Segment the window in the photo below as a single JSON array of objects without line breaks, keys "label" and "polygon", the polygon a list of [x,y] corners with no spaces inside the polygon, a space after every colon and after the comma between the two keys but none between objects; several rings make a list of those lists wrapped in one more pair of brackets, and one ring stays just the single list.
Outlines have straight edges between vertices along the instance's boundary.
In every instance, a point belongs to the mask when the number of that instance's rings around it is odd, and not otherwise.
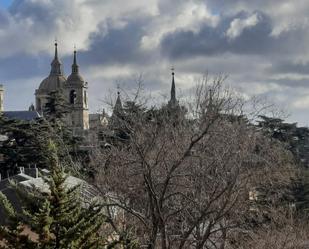
[{"label": "window", "polygon": [[76,91],[75,90],[71,90],[70,93],[70,104],[75,104],[77,95],[76,96]]}]

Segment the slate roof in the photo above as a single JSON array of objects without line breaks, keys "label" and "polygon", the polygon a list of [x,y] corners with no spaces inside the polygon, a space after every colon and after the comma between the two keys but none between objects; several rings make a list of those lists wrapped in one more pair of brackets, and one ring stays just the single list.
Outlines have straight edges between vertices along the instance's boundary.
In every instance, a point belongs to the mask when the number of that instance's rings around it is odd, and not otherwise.
[{"label": "slate roof", "polygon": [[3,115],[8,118],[13,119],[29,121],[31,121],[41,117],[38,112],[34,111],[7,111],[3,112]]},{"label": "slate roof", "polygon": [[[4,179],[0,182],[0,190],[8,199],[14,207],[17,212],[21,212],[21,207],[22,205],[20,200],[16,192],[12,187],[11,189],[11,181],[17,182],[18,183],[30,180],[32,178],[27,175],[23,173],[21,173],[12,177]],[[6,214],[3,209],[4,208],[0,207],[0,224],[2,225],[7,223],[8,222]],[[32,169],[35,170],[37,169]]]},{"label": "slate roof", "polygon": [[5,135],[1,135],[0,133],[0,143],[6,141],[8,138],[9,137]]},{"label": "slate roof", "polygon": [[[42,193],[49,193],[49,187],[44,181],[40,175],[37,168],[26,168],[20,167],[20,173],[16,175],[6,179],[0,180],[0,190],[8,199],[15,208],[17,212],[21,212],[21,207],[22,205],[19,197],[14,188],[11,187],[11,183],[12,181],[30,190],[34,187]],[[81,186],[81,198],[85,206],[93,200],[98,196],[98,192],[90,185],[82,179],[72,176],[68,175],[65,181],[65,186],[69,189],[77,186]],[[2,207],[0,207],[0,225],[7,223],[7,218],[5,213]],[[50,172],[46,169],[40,170],[41,175],[49,175]]]},{"label": "slate roof", "polygon": [[42,81],[39,87],[38,92],[39,93],[50,93],[50,92],[58,90],[60,88],[64,88],[65,86],[66,79],[65,76],[61,75],[50,75]]}]

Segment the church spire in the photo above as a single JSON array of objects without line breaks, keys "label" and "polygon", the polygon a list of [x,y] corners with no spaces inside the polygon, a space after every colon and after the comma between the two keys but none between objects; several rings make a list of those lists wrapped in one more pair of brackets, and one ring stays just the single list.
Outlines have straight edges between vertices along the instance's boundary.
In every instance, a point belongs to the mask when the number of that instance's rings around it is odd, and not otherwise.
[{"label": "church spire", "polygon": [[121,99],[119,88],[119,86],[118,85],[117,97],[113,110],[111,118],[111,122],[110,123],[111,127],[118,127],[122,125],[119,122],[122,116],[123,112],[123,108],[122,104]]},{"label": "church spire", "polygon": [[59,61],[58,54],[58,45],[56,40],[55,45],[55,55],[53,60],[51,64],[51,70],[50,75],[57,75],[55,76],[63,75],[62,66],[61,62]]},{"label": "church spire", "polygon": [[79,67],[77,63],[77,59],[76,57],[77,53],[76,48],[75,46],[74,51],[73,61],[72,68],[72,74],[78,74],[79,72]]},{"label": "church spire", "polygon": [[173,67],[172,70],[172,79],[171,94],[171,100],[169,100],[173,103],[176,103],[176,94],[175,79],[175,72]]},{"label": "church spire", "polygon": [[73,58],[72,71],[70,75],[67,80],[67,84],[70,84],[77,85],[85,87],[87,86],[87,81],[86,83],[80,74],[79,71],[79,65],[77,63],[77,51],[75,45],[74,47]]},{"label": "church spire", "polygon": [[122,112],[122,107],[123,109],[121,99],[119,88],[118,86],[117,97],[117,98],[114,108],[114,113],[119,114]]},{"label": "church spire", "polygon": [[55,54],[54,58],[58,60],[58,45],[56,40],[55,42]]},{"label": "church spire", "polygon": [[178,103],[176,97],[176,93],[175,78],[175,74],[174,70],[176,69],[172,68],[171,71],[172,69],[172,80],[171,93],[171,97],[169,103],[168,103],[171,107],[175,107]]}]

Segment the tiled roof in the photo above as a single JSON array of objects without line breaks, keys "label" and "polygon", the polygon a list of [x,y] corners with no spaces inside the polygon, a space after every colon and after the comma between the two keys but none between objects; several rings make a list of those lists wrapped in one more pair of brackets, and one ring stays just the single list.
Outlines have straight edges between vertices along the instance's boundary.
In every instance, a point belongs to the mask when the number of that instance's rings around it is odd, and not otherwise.
[{"label": "tiled roof", "polygon": [[29,121],[35,120],[36,118],[40,118],[40,116],[38,112],[34,111],[6,111],[2,114],[6,117],[11,119],[15,119]]}]

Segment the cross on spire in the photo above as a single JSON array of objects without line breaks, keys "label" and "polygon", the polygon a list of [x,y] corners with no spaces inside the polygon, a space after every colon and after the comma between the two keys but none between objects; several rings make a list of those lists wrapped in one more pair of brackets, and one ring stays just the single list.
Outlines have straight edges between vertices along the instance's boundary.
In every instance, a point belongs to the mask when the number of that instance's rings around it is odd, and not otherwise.
[{"label": "cross on spire", "polygon": [[74,51],[73,60],[72,69],[72,73],[77,74],[79,73],[79,67],[77,63],[77,56],[76,45],[74,45]]},{"label": "cross on spire", "polygon": [[58,59],[58,50],[57,46],[58,46],[57,42],[55,42],[55,59]]},{"label": "cross on spire", "polygon": [[51,70],[50,75],[63,75],[61,64],[60,60],[59,62],[58,53],[58,46],[57,39],[55,39],[55,44],[54,42],[55,48],[55,53],[54,58],[51,64]]},{"label": "cross on spire", "polygon": [[54,42],[55,48],[55,54],[54,58],[57,59],[58,59],[58,45],[57,38],[55,38],[55,44]]}]

